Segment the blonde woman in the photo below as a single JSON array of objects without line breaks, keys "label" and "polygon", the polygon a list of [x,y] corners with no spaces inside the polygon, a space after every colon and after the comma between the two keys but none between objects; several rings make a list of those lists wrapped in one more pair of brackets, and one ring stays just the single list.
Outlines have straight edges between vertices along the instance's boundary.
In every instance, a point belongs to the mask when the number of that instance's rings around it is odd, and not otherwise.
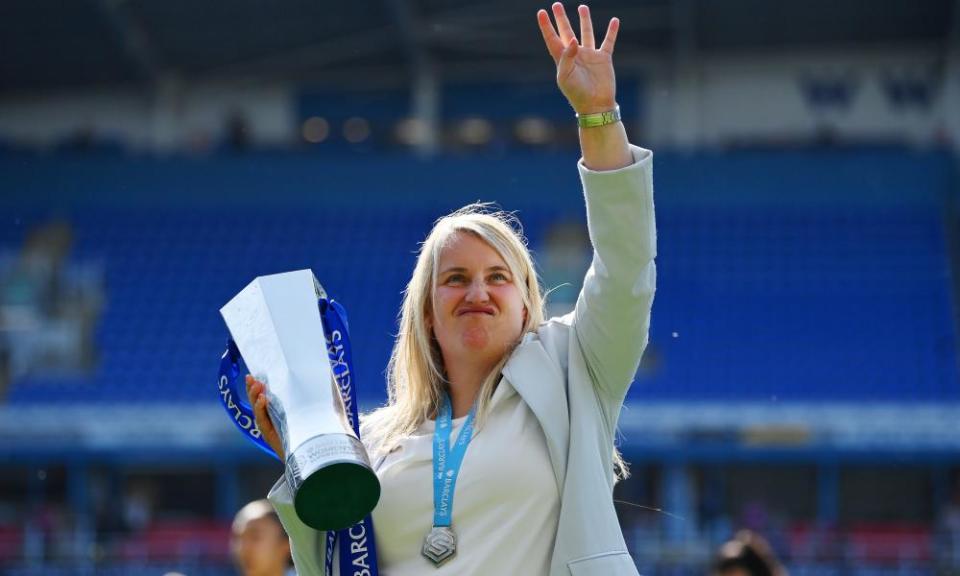
[{"label": "blonde woman", "polygon": [[[388,370],[389,404],[364,418],[362,436],[382,486],[381,498],[373,514],[380,570],[384,576],[439,575],[637,575],[637,570],[626,548],[611,498],[616,476],[623,471],[613,441],[621,405],[646,345],[655,285],[656,241],[650,151],[629,144],[616,107],[612,54],[620,22],[612,18],[601,46],[596,46],[588,7],[578,7],[581,39],[579,43],[560,3],[552,5],[555,26],[545,9],[536,14],[546,47],[557,65],[557,84],[578,115],[582,158],[578,164],[587,207],[587,223],[595,254],[573,313],[544,321],[542,294],[529,251],[507,217],[473,205],[438,220],[423,244],[402,304],[399,331]],[[269,495],[291,538],[299,576],[321,576],[324,571],[324,536],[298,521],[288,488],[282,478]],[[248,392],[264,437],[282,457],[281,443],[267,416],[264,384],[248,378]],[[439,562],[425,551],[436,533],[457,551]]]}]

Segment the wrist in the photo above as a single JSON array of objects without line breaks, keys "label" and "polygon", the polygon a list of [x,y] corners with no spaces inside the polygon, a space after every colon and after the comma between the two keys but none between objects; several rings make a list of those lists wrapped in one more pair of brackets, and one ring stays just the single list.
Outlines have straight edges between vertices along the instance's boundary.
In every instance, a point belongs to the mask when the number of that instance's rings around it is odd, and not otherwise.
[{"label": "wrist", "polygon": [[584,101],[573,103],[575,102],[569,101],[575,113],[583,115],[588,114],[599,113],[614,109],[618,104],[614,95],[613,97],[605,97],[595,100]]},{"label": "wrist", "polygon": [[611,110],[619,105],[614,101],[606,104],[593,104],[580,107],[574,107],[575,114],[582,115],[600,113]]},{"label": "wrist", "polygon": [[579,128],[579,139],[581,147],[583,164],[587,168],[594,171],[604,171],[613,170],[629,166],[634,162],[623,122],[616,122],[601,127],[585,128]]}]

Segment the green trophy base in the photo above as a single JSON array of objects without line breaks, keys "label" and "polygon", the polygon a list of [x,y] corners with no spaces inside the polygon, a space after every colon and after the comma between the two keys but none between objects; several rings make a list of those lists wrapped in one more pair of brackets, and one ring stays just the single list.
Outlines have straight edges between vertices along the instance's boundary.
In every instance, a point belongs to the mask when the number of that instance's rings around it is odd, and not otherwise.
[{"label": "green trophy base", "polygon": [[364,448],[358,439],[349,434],[324,434],[307,440],[287,458],[285,474],[289,485],[294,495],[294,504],[297,515],[305,524],[315,529],[324,531],[345,529],[359,522],[374,509],[380,497],[380,484],[368,461]]}]

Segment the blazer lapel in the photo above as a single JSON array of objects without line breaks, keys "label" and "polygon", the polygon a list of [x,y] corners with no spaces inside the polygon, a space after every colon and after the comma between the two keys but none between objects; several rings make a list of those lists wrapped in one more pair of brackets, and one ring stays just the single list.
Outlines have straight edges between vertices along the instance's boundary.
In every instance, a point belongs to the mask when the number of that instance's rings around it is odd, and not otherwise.
[{"label": "blazer lapel", "polygon": [[569,410],[565,380],[558,366],[553,361],[533,333],[528,333],[524,337],[520,345],[515,349],[503,370],[503,374],[529,407],[539,422],[544,432],[551,461],[561,494],[563,490],[567,465],[570,426],[569,419]]}]

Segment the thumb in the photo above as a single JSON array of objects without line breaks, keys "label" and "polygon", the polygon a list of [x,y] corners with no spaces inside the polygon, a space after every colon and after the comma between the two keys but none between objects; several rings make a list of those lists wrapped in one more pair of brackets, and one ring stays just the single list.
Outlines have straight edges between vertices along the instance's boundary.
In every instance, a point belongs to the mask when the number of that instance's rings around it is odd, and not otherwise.
[{"label": "thumb", "polygon": [[576,39],[572,39],[562,52],[558,65],[558,78],[563,78],[569,74],[574,65],[574,61],[579,49]]}]

